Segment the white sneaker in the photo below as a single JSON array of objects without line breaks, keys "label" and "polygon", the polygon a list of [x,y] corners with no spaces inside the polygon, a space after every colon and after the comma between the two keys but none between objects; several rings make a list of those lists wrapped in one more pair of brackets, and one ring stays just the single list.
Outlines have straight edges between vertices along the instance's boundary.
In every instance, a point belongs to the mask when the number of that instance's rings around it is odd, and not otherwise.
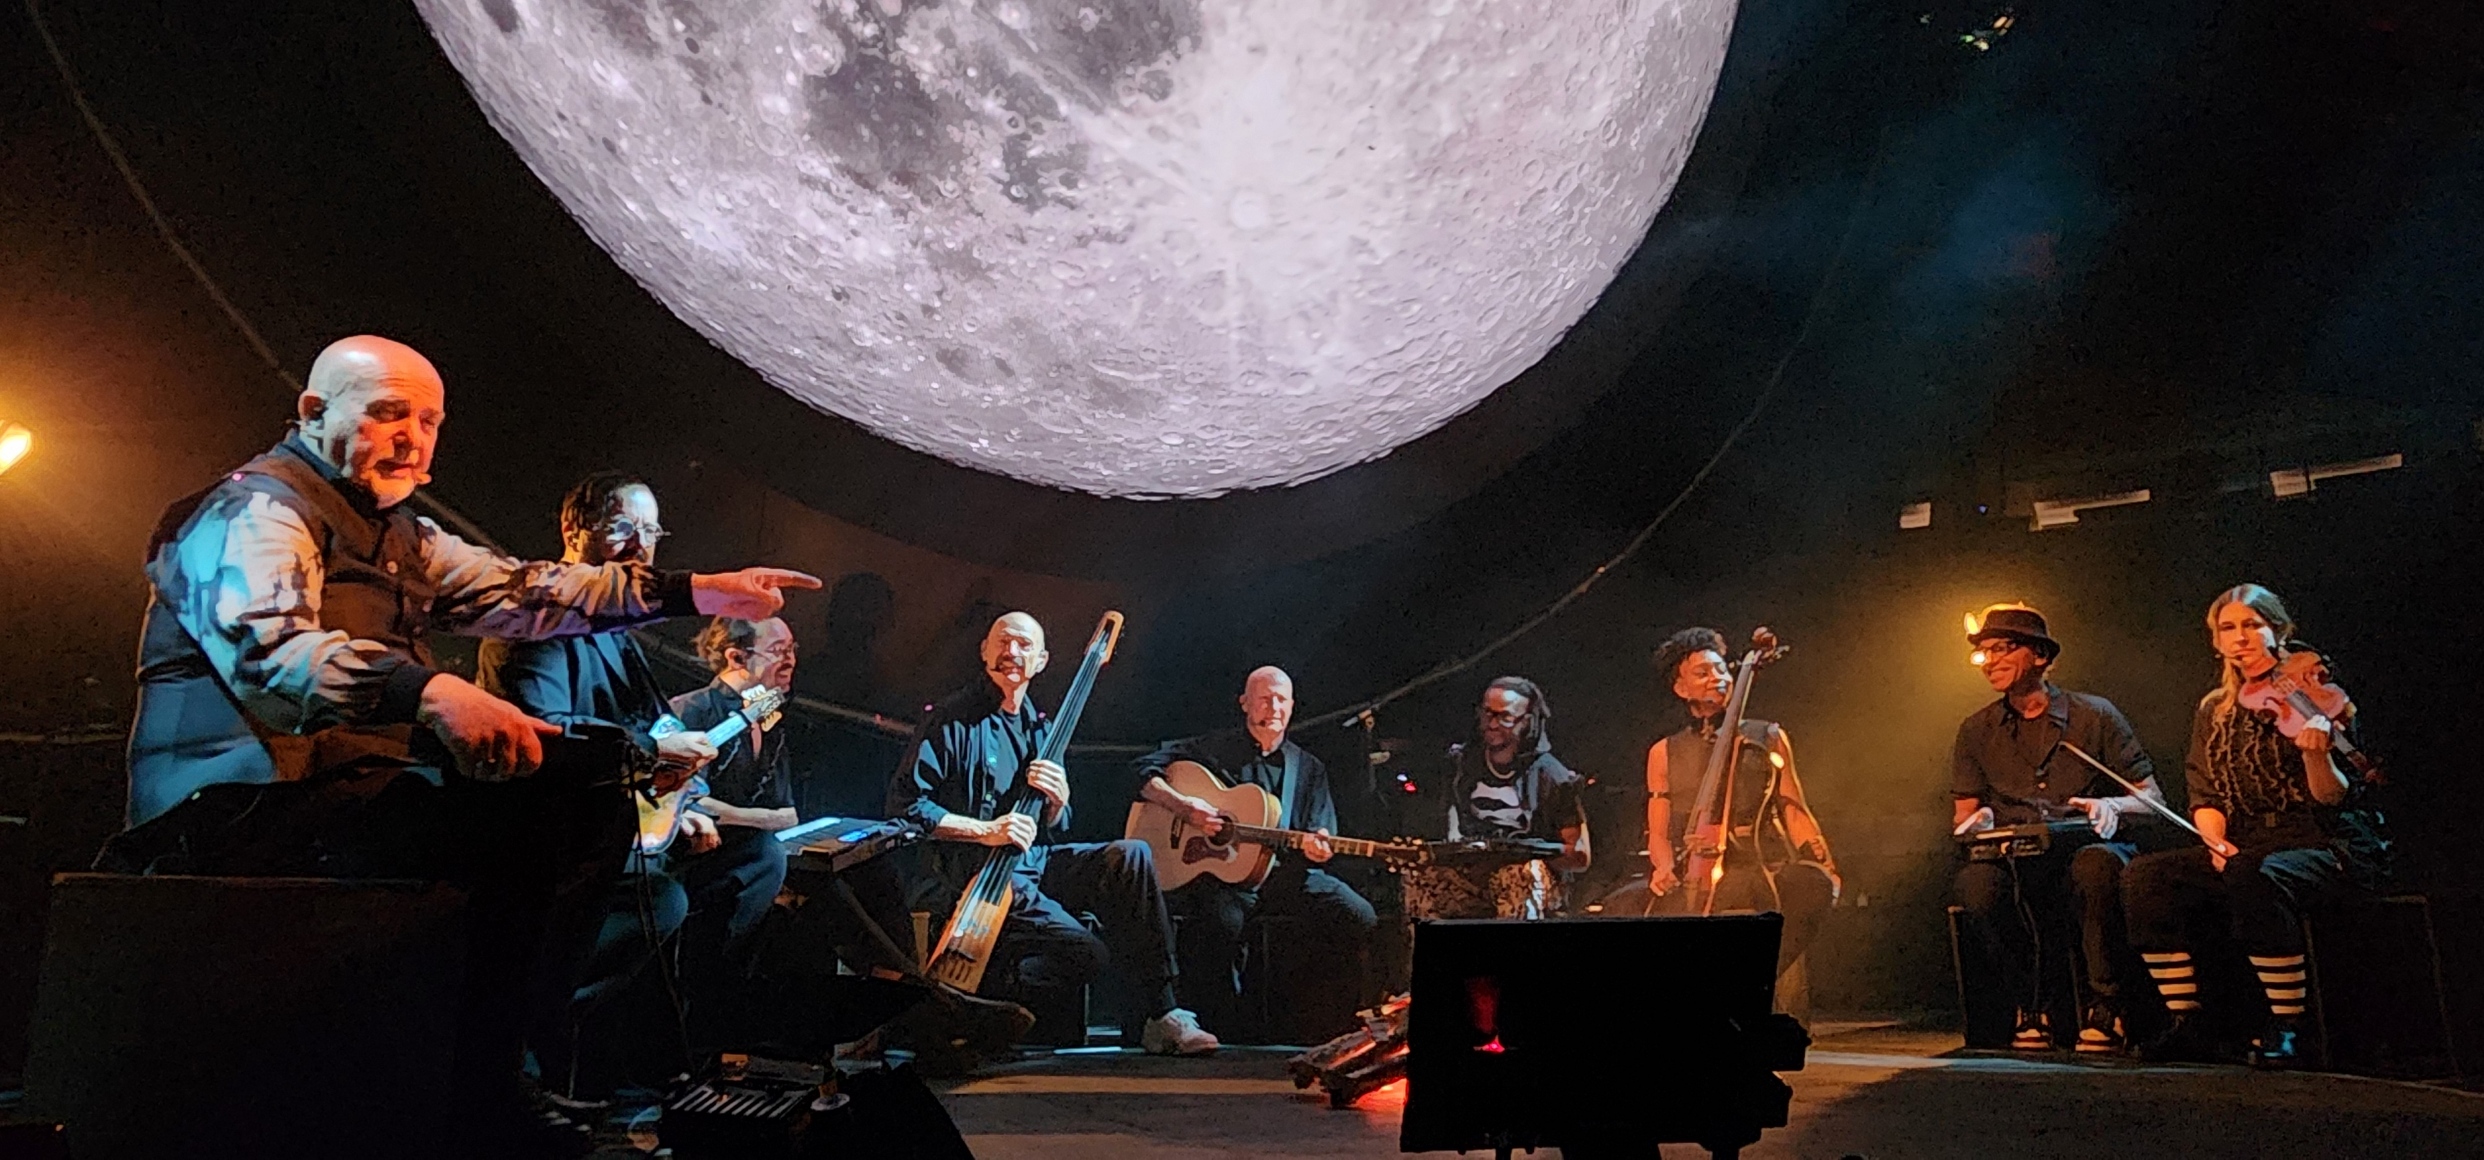
[{"label": "white sneaker", "polygon": [[1214,1053],[1221,1045],[1216,1036],[1200,1027],[1195,1014],[1185,1009],[1175,1008],[1162,1015],[1147,1021],[1142,1030],[1141,1045],[1148,1054],[1192,1056]]}]

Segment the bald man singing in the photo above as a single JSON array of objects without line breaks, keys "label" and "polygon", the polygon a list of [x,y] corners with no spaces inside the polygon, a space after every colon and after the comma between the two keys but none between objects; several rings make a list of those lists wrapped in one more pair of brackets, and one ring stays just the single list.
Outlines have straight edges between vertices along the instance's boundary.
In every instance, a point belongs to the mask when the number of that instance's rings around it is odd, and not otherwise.
[{"label": "bald man singing", "polygon": [[[1201,1012],[1211,1028],[1230,1035],[1238,1017],[1242,931],[1253,915],[1301,918],[1312,924],[1312,935],[1293,947],[1311,976],[1334,984],[1304,991],[1336,1000],[1323,1009],[1292,1012],[1310,1034],[1346,1030],[1361,999],[1366,950],[1377,921],[1373,907],[1350,886],[1323,868],[1333,855],[1325,842],[1306,840],[1300,861],[1284,855],[1259,889],[1244,889],[1204,875],[1166,896],[1169,908],[1182,918],[1178,945],[1182,1001]],[[1178,792],[1161,776],[1175,761],[1190,761],[1208,768],[1227,784],[1253,783],[1276,797],[1282,809],[1278,827],[1332,836],[1338,820],[1325,764],[1288,738],[1295,693],[1292,678],[1280,668],[1265,665],[1249,674],[1240,697],[1243,725],[1171,743],[1140,761],[1141,797],[1182,815],[1192,825],[1215,834],[1225,821],[1208,802]]]},{"label": "bald man singing", "polygon": [[[1019,863],[1009,912],[995,947],[984,990],[1030,1002],[1045,992],[1071,991],[1094,979],[1109,961],[1129,983],[1143,1048],[1155,1054],[1195,1055],[1214,1051],[1219,1044],[1176,999],[1170,926],[1149,848],[1143,842],[1075,843],[1062,841],[1070,819],[1070,786],[1062,766],[1038,757],[1052,724],[1029,698],[1030,684],[1049,662],[1045,632],[1034,616],[1014,611],[995,619],[981,645],[982,679],[934,707],[889,788],[888,811],[925,827],[933,841],[925,850],[912,901],[945,923],[972,875],[984,865],[992,848],[1014,845],[1027,854]],[[1012,810],[1016,803],[1042,797],[1041,822]],[[1100,938],[1074,916],[1081,910],[1096,916],[1102,928]],[[972,1060],[946,1060],[942,1064],[972,1066]]]},{"label": "bald man singing", "polygon": [[286,439],[165,512],[150,546],[136,718],[129,745],[131,830],[113,841],[103,864],[137,872],[443,878],[469,890],[470,954],[458,1054],[462,1120],[479,1134],[562,1151],[575,1135],[546,1128],[518,1071],[528,1004],[566,1002],[558,915],[591,912],[628,843],[627,802],[620,792],[533,778],[555,727],[433,665],[430,632],[533,641],[694,614],[765,618],[782,608],[781,588],[819,588],[816,577],[768,568],[699,576],[632,563],[525,563],[467,543],[403,506],[430,474],[446,411],[444,382],[425,356],[396,341],[364,335],[334,342],[316,358]]}]

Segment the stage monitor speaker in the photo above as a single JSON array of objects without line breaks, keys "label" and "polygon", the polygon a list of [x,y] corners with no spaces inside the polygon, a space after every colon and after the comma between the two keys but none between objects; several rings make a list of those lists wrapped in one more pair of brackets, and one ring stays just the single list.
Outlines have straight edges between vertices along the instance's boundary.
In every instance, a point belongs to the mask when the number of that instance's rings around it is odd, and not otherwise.
[{"label": "stage monitor speaker", "polygon": [[1758,1140],[1762,1129],[1786,1125],[1791,1089],[1773,1073],[1801,1069],[1809,1039],[1797,1022],[1771,1010],[1782,917],[1772,913],[1749,916],[1436,921],[1417,926],[1408,1030],[1407,1097],[1399,1141],[1403,1151],[1561,1149],[1569,1157],[1650,1155],[1656,1142],[1694,1143],[1725,1157]]},{"label": "stage monitor speaker", "polygon": [[442,886],[413,882],[69,874],[55,878],[27,1072],[26,1112],[67,1125],[66,1142],[75,1160],[172,1157],[411,1156],[432,1154],[446,1115],[463,962],[462,895]]}]

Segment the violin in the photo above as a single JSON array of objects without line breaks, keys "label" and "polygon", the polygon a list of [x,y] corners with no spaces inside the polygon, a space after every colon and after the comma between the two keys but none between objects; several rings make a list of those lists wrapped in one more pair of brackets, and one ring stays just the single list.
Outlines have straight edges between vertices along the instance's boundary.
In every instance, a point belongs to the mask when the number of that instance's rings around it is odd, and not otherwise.
[{"label": "violin", "polygon": [[2323,656],[2312,648],[2299,646],[2285,652],[2270,670],[2245,682],[2238,696],[2239,705],[2273,723],[2284,737],[2295,738],[2316,717],[2332,722],[2332,750],[2367,784],[2384,784],[2385,776],[2378,761],[2352,744],[2343,726],[2356,710],[2347,692],[2332,680]]}]

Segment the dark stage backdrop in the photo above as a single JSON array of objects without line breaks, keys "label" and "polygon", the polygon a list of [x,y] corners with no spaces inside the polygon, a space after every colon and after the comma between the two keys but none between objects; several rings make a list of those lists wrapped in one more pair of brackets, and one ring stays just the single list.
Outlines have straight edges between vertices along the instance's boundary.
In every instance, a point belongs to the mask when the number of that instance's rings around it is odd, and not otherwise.
[{"label": "dark stage backdrop", "polygon": [[[1488,641],[1567,588],[1665,506],[1783,366],[1770,409],[1644,553],[1543,630],[1473,670],[1382,711],[1377,732],[1422,762],[1463,729],[1476,688],[1500,671],[1530,674],[1550,690],[1559,750],[1610,789],[1596,834],[1607,868],[1636,848],[1632,784],[1663,719],[1645,650],[1680,624],[1775,625],[1798,651],[1763,680],[1754,711],[1783,720],[1852,883],[1814,974],[1825,1006],[1939,1006],[1949,992],[1939,933],[1944,761],[1956,720],[1987,695],[1963,660],[1959,614],[2010,597],[2045,606],[2069,643],[2064,678],[2122,702],[2161,761],[2177,757],[2189,704],[2214,677],[2198,618],[2213,591],[2244,578],[2271,584],[2350,666],[2379,750],[2398,759],[2410,864],[2437,882],[2473,878],[2457,837],[2474,783],[2478,440],[2484,161],[2475,13],[2453,5],[2271,4],[2242,21],[2218,3],[2030,5],[1988,53],[1959,44],[1986,8],[1800,2],[1745,7],[1716,105],[1677,198],[1591,319],[1523,384],[1391,461],[1300,489],[1195,504],[1105,504],[976,475],[879,443],[788,401],[664,312],[601,255],[491,132],[406,6],[47,3],[44,8],[167,214],[297,374],[327,339],[361,329],[402,336],[440,358],[453,396],[437,491],[516,550],[551,552],[556,496],[583,471],[619,464],[656,481],[679,565],[796,564],[835,578],[836,593],[797,602],[805,693],[902,714],[969,672],[971,643],[995,611],[1031,607],[1068,653],[1108,604],[1130,612],[1128,647],[1100,686],[1085,735],[1139,744],[1224,723],[1243,672],[1270,661],[1296,673],[1306,713],[1358,700]],[[75,864],[111,824],[120,796],[116,746],[77,737],[127,720],[144,535],[162,506],[278,436],[287,399],[137,212],[12,8],[0,58],[0,415],[33,425],[42,443],[0,486],[0,810],[0,902],[0,1073],[10,1068],[46,871]],[[869,810],[893,752],[886,741],[805,720],[810,809]],[[2409,465],[2277,503],[2265,473],[2392,452]],[[2026,530],[2027,501],[2145,487],[2156,500],[2041,534]],[[1308,737],[1339,771],[1359,770],[1359,731]],[[1127,792],[1109,757],[1079,764],[1082,795]],[[1900,533],[1899,504],[1938,500],[1932,529]],[[1356,826],[1385,826],[1390,802],[1350,801]]]}]

